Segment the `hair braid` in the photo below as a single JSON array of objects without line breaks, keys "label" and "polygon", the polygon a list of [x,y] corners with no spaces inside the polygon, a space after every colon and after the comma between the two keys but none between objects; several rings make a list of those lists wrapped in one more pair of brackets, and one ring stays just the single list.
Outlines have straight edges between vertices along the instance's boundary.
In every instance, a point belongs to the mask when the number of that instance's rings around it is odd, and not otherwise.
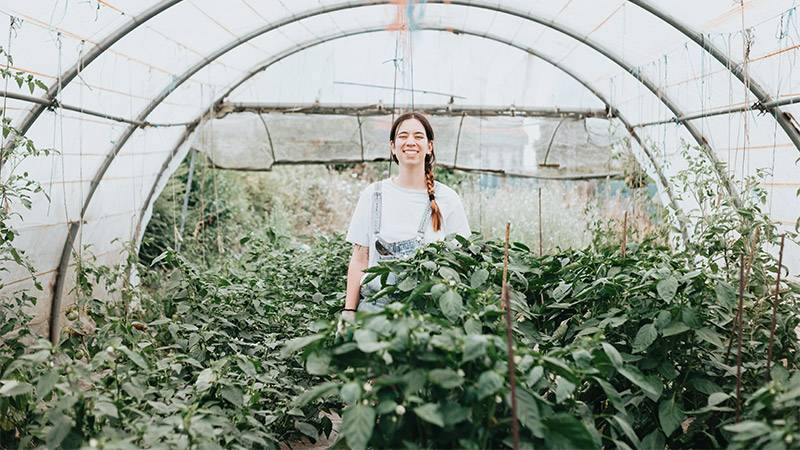
[{"label": "hair braid", "polygon": [[425,176],[427,191],[430,200],[431,208],[431,220],[434,232],[437,232],[441,230],[442,222],[442,217],[440,209],[435,199],[435,192],[434,167],[435,157],[431,152],[431,155],[425,157]]}]

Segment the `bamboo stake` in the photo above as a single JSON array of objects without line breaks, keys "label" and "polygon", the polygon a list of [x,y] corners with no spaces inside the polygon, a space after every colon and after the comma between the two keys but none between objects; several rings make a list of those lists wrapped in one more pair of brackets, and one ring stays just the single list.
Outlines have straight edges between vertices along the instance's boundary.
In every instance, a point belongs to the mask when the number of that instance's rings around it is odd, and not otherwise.
[{"label": "bamboo stake", "polygon": [[509,247],[510,227],[510,223],[506,223],[504,254],[504,263],[501,295],[505,311],[508,360],[508,366],[511,396],[512,418],[512,428],[513,446],[514,450],[519,450],[519,427],[517,417],[517,404],[515,380],[515,367],[513,350],[511,304],[510,303],[507,279],[508,273]]},{"label": "bamboo stake", "polygon": [[[752,265],[760,236],[760,228],[757,228],[751,241],[750,251],[747,258],[747,262],[744,266],[745,289],[748,285],[749,275]],[[742,310],[738,309],[735,317],[733,323],[732,333],[729,338],[724,361],[728,361],[732,347],[734,337],[737,331],[737,327],[742,326]]]},{"label": "bamboo stake", "polygon": [[742,313],[744,297],[745,281],[744,255],[740,255],[739,294],[738,303],[738,315],[739,321],[737,329],[738,329],[738,344],[736,368],[736,398],[737,402],[736,407],[736,422],[740,422],[741,404],[741,378],[742,356]]},{"label": "bamboo stake", "polygon": [[543,256],[543,240],[542,217],[542,189],[540,186],[538,189],[538,218],[539,246],[539,257]]},{"label": "bamboo stake", "polygon": [[621,248],[621,256],[623,259],[626,255],[627,243],[628,212],[626,210],[624,214],[623,225],[622,237]]},{"label": "bamboo stake", "polygon": [[772,308],[772,313],[770,334],[768,348],[768,353],[766,371],[767,381],[769,381],[770,375],[770,369],[773,352],[773,348],[776,325],[777,308],[779,301],[780,286],[782,266],[782,260],[785,241],[785,233],[781,237],[776,280],[775,293]]}]

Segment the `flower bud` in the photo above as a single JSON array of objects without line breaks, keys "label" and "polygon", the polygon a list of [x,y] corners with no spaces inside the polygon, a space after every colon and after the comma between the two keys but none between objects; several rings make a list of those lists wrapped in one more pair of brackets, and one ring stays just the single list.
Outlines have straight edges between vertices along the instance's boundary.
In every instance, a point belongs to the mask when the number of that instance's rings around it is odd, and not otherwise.
[{"label": "flower bud", "polygon": [[405,414],[406,410],[406,408],[402,405],[397,405],[395,408],[395,414],[399,416],[401,416]]}]

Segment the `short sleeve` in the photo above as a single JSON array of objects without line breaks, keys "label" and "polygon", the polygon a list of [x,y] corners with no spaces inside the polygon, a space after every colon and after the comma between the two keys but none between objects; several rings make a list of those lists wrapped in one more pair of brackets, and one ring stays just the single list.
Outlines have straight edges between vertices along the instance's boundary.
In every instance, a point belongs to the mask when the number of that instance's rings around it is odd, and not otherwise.
[{"label": "short sleeve", "polygon": [[372,189],[367,188],[362,191],[351,219],[346,237],[346,241],[355,244],[368,247],[369,241],[370,204]]},{"label": "short sleeve", "polygon": [[460,197],[456,194],[453,200],[453,209],[448,215],[445,221],[446,233],[444,234],[450,234],[455,233],[464,237],[468,238],[471,233],[466,214]]}]

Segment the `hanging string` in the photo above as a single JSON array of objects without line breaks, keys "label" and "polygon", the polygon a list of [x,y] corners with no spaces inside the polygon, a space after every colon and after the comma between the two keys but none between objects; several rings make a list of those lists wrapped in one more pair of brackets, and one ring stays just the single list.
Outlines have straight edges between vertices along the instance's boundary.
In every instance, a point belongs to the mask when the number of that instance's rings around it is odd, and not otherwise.
[{"label": "hanging string", "polygon": [[[396,106],[397,83],[398,65],[398,59],[399,43],[401,30],[398,30],[396,38],[395,47],[395,52],[393,61],[394,69],[393,94],[392,95],[392,108],[391,123],[390,125],[394,123],[395,118]],[[391,177],[392,169],[392,159],[390,154],[388,168],[389,177]]]}]

